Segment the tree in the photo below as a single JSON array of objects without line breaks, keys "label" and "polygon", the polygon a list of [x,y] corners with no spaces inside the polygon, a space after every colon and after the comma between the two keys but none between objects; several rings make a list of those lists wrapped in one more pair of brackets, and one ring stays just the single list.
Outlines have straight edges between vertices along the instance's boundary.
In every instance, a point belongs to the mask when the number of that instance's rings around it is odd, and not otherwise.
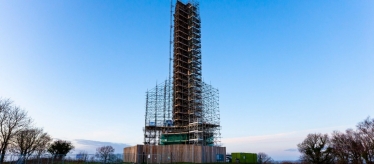
[{"label": "tree", "polygon": [[105,164],[113,154],[113,152],[116,150],[111,146],[101,146],[103,147],[98,147],[96,150],[96,156],[101,159]]},{"label": "tree", "polygon": [[8,99],[0,99],[0,154],[1,152],[0,159],[0,163],[3,163],[5,155],[6,152],[10,143],[11,138],[21,130],[27,127],[32,121],[27,115],[27,113],[23,110],[16,106],[13,106],[11,101]]},{"label": "tree", "polygon": [[337,131],[333,132],[331,140],[331,145],[333,152],[334,155],[336,159],[336,163],[351,163],[355,164],[358,163],[362,163],[362,157],[361,159],[362,149],[360,138],[357,132],[356,132],[351,129],[347,129],[345,134]]},{"label": "tree", "polygon": [[[298,144],[299,150],[302,154],[302,158],[305,162],[310,163],[325,163],[332,158],[334,163],[341,164],[349,163],[356,164],[360,164],[365,163],[370,164],[374,164],[374,119],[370,119],[369,117],[363,121],[357,124],[357,130],[348,129],[344,132],[333,131],[330,142],[327,135],[315,134],[309,134],[302,144]],[[324,161],[318,159],[320,159],[327,159]]]},{"label": "tree", "polygon": [[32,154],[36,153],[39,151],[46,150],[46,145],[52,140],[50,136],[47,133],[43,132],[43,129],[35,128],[25,128],[16,133],[12,139],[11,140],[11,147],[10,151],[13,153],[18,154],[27,158]]},{"label": "tree", "polygon": [[263,152],[261,152],[257,154],[258,162],[258,163],[263,164],[269,164],[274,163],[274,160],[269,156],[265,153]]},{"label": "tree", "polygon": [[336,163],[340,164],[341,163],[348,163],[348,162],[350,158],[350,153],[348,149],[348,140],[349,140],[345,134],[341,132],[337,131],[335,131],[332,133],[331,142],[331,146],[333,150],[333,154],[335,155],[336,159]]},{"label": "tree", "polygon": [[374,163],[374,119],[370,119],[369,117],[362,122],[361,122],[357,125],[358,131],[357,135],[358,137],[361,141],[362,150],[361,155],[362,157],[365,161],[365,163]]},{"label": "tree", "polygon": [[329,138],[327,134],[323,134],[317,133],[315,134],[308,134],[307,138],[301,143],[297,145],[299,151],[302,155],[301,156],[301,160],[305,162],[315,164],[319,164],[332,163],[333,161],[332,149],[330,146],[329,148],[330,142]]},{"label": "tree", "polygon": [[62,140],[57,140],[52,143],[47,150],[51,155],[52,153],[53,158],[63,159],[61,158],[67,155],[74,147],[70,141]]},{"label": "tree", "polygon": [[48,151],[46,150],[50,147],[52,139],[49,135],[45,135],[47,136],[40,137],[39,140],[38,144],[35,146],[37,146],[35,152],[36,156],[39,158],[41,158],[39,157]]}]

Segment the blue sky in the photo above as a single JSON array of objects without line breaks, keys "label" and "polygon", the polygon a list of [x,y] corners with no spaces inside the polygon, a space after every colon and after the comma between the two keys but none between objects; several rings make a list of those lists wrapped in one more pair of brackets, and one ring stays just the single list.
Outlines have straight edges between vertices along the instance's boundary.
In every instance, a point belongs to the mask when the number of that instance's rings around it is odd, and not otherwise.
[{"label": "blue sky", "polygon": [[[282,0],[262,1],[212,1],[200,1],[200,11],[202,22],[202,64],[204,80],[219,89],[222,132],[223,142],[229,152],[266,152],[276,160],[297,159],[299,155],[295,150],[298,143],[309,133],[317,132],[330,133],[334,130],[343,130],[353,127],[368,116],[373,116],[374,95],[374,2],[369,0],[357,1],[286,1]],[[144,125],[145,91],[155,86],[156,82],[165,80],[168,76],[168,62],[170,2],[137,0],[119,1],[75,1],[71,0],[45,1],[0,1],[0,97],[13,99],[14,103],[24,108],[35,121],[36,126],[42,127],[54,137],[78,141],[97,141],[103,143],[120,143],[128,145],[140,144],[143,140],[142,129]]]}]

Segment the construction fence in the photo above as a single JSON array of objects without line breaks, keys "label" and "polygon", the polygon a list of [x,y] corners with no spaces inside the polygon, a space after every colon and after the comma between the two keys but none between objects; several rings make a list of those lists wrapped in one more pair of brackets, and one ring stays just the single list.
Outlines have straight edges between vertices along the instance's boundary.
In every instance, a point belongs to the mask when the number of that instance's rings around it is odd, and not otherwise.
[{"label": "construction fence", "polygon": [[226,147],[211,146],[191,145],[183,145],[138,145],[124,148],[124,162],[136,163],[140,164],[141,163],[199,163],[218,163],[225,162],[226,156]]},{"label": "construction fence", "polygon": [[4,160],[4,164],[101,164],[105,163],[110,164],[136,164],[134,163],[143,164],[152,164],[171,163],[175,164],[184,163],[181,161],[188,161],[188,163],[222,163],[226,162],[224,154],[213,154],[207,155],[186,156],[181,154],[175,153],[176,154],[171,153],[167,154],[112,154],[106,159],[101,158],[94,154],[69,154],[65,156],[53,156],[48,154],[42,155],[32,155],[27,157],[19,155],[13,154],[9,154],[5,155]]},{"label": "construction fence", "polygon": [[126,154],[124,155],[124,159],[125,163],[149,164],[153,164],[172,163],[201,163],[222,163],[226,162],[224,154],[206,155],[206,157],[196,156],[183,156],[176,154],[171,153],[169,154]]},{"label": "construction fence", "polygon": [[69,154],[65,156],[61,155],[54,156],[49,154],[40,155],[20,156],[22,155],[12,154],[7,154],[4,158],[4,164],[99,164],[103,163],[118,164],[122,164],[124,155],[122,154],[112,154],[108,155],[106,159],[95,154]]}]

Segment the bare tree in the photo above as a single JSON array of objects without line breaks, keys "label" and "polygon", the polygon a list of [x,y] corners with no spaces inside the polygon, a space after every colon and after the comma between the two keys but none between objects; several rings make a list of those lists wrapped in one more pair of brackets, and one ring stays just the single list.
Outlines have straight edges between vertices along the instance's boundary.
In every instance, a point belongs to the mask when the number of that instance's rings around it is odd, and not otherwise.
[{"label": "bare tree", "polygon": [[331,146],[333,149],[333,154],[334,154],[336,159],[336,163],[340,164],[347,163],[350,159],[350,153],[348,149],[348,140],[349,140],[346,135],[347,134],[338,131],[334,131],[332,134],[331,141]]},{"label": "bare tree", "polygon": [[10,143],[11,138],[21,130],[26,127],[32,122],[25,111],[16,106],[12,106],[12,102],[8,99],[4,100],[5,99],[0,99],[0,154],[1,152],[0,159],[0,163],[3,163],[5,155],[6,152]]},{"label": "bare tree", "polygon": [[96,150],[96,156],[99,158],[105,163],[107,162],[115,150],[112,146],[101,146],[103,147],[98,147]]},{"label": "bare tree", "polygon": [[332,135],[331,142],[331,146],[333,150],[333,153],[336,159],[336,163],[352,163],[354,164],[359,163],[357,164],[362,163],[362,159],[361,156],[363,148],[361,144],[360,137],[357,132],[356,132],[351,129],[347,129],[345,133],[334,131]]},{"label": "bare tree", "polygon": [[362,151],[361,155],[362,157],[365,161],[365,163],[374,163],[374,119],[370,119],[369,117],[362,122],[361,122],[357,125],[358,131],[357,135],[360,139],[361,141]]},{"label": "bare tree", "polygon": [[258,163],[263,164],[269,164],[274,163],[274,160],[269,156],[265,153],[263,152],[261,152],[257,154],[257,158],[259,159],[257,159]]},{"label": "bare tree", "polygon": [[301,156],[301,160],[308,163],[317,164],[323,164],[332,163],[333,161],[332,149],[330,146],[329,148],[330,142],[329,138],[327,134],[323,134],[317,133],[315,134],[308,134],[307,138],[301,143],[297,145],[299,151],[302,155]]},{"label": "bare tree", "polygon": [[347,128],[345,136],[346,134],[347,147],[346,147],[349,153],[349,163],[362,163],[362,159],[361,154],[363,150],[363,149],[360,138],[359,133],[358,133],[351,129],[348,129]]},{"label": "bare tree", "polygon": [[12,146],[11,152],[18,154],[27,158],[32,154],[42,149],[46,150],[46,145],[52,140],[50,136],[47,133],[43,132],[43,129],[35,128],[27,128],[20,130],[11,140],[11,148]]},{"label": "bare tree", "polygon": [[38,158],[41,158],[39,157],[48,151],[46,150],[50,147],[52,140],[51,136],[47,135],[44,136],[39,138],[39,141],[37,145],[36,144],[35,154],[36,154]]}]

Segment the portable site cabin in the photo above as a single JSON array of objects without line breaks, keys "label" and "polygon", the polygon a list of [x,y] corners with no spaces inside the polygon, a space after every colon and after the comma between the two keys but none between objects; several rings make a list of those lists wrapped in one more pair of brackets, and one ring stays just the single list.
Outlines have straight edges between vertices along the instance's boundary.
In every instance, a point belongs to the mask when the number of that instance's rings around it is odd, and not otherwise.
[{"label": "portable site cabin", "polygon": [[244,153],[240,152],[242,153],[231,153],[232,159],[232,163],[241,163],[252,164],[256,164],[257,162],[257,154],[255,153]]}]

